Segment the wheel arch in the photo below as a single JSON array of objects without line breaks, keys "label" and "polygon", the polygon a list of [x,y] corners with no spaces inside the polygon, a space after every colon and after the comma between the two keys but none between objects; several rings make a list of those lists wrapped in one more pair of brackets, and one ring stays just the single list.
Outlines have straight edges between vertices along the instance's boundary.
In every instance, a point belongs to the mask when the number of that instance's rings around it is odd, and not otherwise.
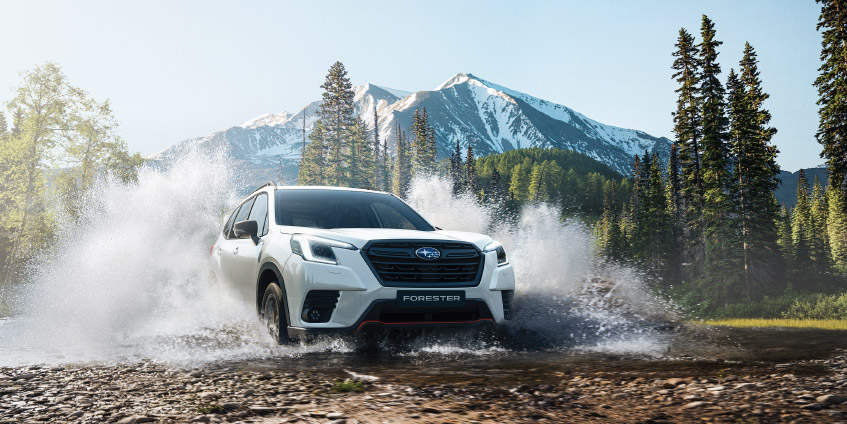
[{"label": "wheel arch", "polygon": [[257,312],[261,310],[262,305],[261,304],[265,290],[271,282],[276,281],[282,292],[283,309],[285,314],[286,323],[290,325],[288,302],[286,290],[282,274],[277,265],[272,262],[266,262],[260,267],[258,275],[257,284],[256,299],[255,304]]}]

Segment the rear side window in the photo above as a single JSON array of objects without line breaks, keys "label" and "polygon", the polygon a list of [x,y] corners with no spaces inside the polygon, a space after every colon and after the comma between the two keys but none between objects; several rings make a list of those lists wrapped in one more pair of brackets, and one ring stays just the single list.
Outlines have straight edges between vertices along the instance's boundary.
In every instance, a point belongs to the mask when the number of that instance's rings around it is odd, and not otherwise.
[{"label": "rear side window", "polygon": [[[250,211],[255,200],[255,197],[253,197],[244,202],[236,213],[234,214],[235,218],[232,224],[242,221],[246,220],[249,215]],[[227,238],[234,238],[234,235],[231,230],[231,225],[230,227],[230,231],[227,235]]]},{"label": "rear side window", "polygon": [[266,219],[268,212],[268,196],[264,193],[257,196],[255,202],[249,215],[248,220],[253,220],[257,222],[258,228],[258,236],[264,236],[267,232]]},{"label": "rear side window", "polygon": [[238,211],[238,207],[234,210],[233,210],[223,229],[223,234],[225,237],[229,237],[230,232],[231,232],[235,217]]}]

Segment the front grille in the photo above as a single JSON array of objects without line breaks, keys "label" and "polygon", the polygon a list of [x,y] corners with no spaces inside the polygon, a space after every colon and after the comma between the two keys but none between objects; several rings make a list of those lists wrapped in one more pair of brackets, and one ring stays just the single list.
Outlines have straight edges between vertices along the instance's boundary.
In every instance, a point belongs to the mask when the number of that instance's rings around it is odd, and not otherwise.
[{"label": "front grille", "polygon": [[[458,242],[408,241],[377,241],[371,243],[363,249],[363,255],[383,285],[394,287],[469,287],[478,285],[482,270],[483,255],[473,244]],[[437,260],[422,260],[415,254],[416,250],[425,247],[437,248],[442,253]]]}]

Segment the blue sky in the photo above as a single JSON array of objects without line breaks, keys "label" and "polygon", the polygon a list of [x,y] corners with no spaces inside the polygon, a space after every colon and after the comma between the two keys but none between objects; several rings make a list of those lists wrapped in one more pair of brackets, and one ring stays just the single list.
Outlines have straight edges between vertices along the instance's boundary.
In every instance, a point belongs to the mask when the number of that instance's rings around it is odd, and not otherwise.
[{"label": "blue sky", "polygon": [[370,83],[411,91],[432,89],[457,72],[468,72],[501,85],[571,107],[589,117],[608,124],[643,130],[653,135],[672,137],[671,113],[675,108],[675,84],[671,79],[671,54],[680,26],[698,35],[702,13],[715,21],[718,39],[724,41],[719,57],[725,72],[738,64],[746,40],[757,49],[764,89],[772,95],[766,105],[772,112],[781,167],[790,171],[823,163],[814,136],[817,126],[816,90],[812,86],[819,64],[820,36],[815,29],[819,8],[813,1],[535,1],[339,1],[255,2],[171,1],[0,1],[0,101],[7,101],[20,81],[19,72],[50,60],[61,65],[73,84],[85,89],[98,99],[110,99],[130,148],[146,154],[160,150],[180,140],[227,128],[263,113],[298,110],[321,95],[319,87],[329,66],[338,59],[344,63],[354,84]]}]

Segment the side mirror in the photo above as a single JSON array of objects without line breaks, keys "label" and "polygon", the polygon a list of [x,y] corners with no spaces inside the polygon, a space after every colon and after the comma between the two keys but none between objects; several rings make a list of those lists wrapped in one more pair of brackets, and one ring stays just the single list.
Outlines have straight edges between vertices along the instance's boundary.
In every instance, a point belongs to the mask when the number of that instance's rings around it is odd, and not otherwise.
[{"label": "side mirror", "polygon": [[251,238],[255,243],[258,238],[258,226],[257,221],[253,220],[249,220],[245,221],[236,222],[233,226],[233,233],[237,238],[242,239]]}]

